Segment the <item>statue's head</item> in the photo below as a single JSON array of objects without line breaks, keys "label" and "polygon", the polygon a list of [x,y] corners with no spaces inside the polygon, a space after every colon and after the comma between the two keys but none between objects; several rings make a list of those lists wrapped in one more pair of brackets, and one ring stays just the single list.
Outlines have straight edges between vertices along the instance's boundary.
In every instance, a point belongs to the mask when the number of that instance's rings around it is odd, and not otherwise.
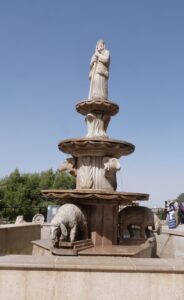
[{"label": "statue's head", "polygon": [[102,51],[105,47],[105,43],[104,40],[98,40],[97,43],[96,47],[98,51]]}]

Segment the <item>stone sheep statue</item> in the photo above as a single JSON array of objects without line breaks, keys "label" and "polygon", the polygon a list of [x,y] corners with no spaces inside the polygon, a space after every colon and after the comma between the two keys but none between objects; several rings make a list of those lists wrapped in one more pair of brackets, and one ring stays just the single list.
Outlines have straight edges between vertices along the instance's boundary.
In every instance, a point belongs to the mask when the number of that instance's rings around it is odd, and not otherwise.
[{"label": "stone sheep statue", "polygon": [[87,239],[88,237],[88,233],[86,217],[79,207],[73,204],[63,204],[58,210],[56,214],[53,218],[51,222],[50,233],[50,237],[52,241],[53,246],[59,246],[59,242],[65,242],[63,241],[69,242],[73,242],[78,239]]},{"label": "stone sheep statue", "polygon": [[116,172],[121,169],[120,161],[118,159],[109,157],[104,157],[103,159],[104,167],[105,177],[108,181],[114,190],[118,189],[117,188],[117,185]]},{"label": "stone sheep statue", "polygon": [[72,157],[69,157],[71,158],[67,158],[59,167],[58,170],[61,171],[68,171],[71,175],[76,176],[77,174],[75,166],[76,164],[76,159]]},{"label": "stone sheep statue", "polygon": [[131,238],[134,237],[133,228],[132,230],[132,225],[135,225],[140,226],[140,236],[141,238],[145,238],[145,232],[147,238],[150,237],[150,232],[147,226],[151,226],[154,232],[160,234],[160,230],[161,226],[159,218],[152,212],[152,210],[146,207],[136,206],[127,206],[119,212],[119,231],[120,239],[123,235],[125,229],[128,229]]},{"label": "stone sheep statue", "polygon": [[16,225],[21,224],[23,224],[28,223],[24,220],[24,216],[22,215],[18,215],[16,218],[15,223]]}]

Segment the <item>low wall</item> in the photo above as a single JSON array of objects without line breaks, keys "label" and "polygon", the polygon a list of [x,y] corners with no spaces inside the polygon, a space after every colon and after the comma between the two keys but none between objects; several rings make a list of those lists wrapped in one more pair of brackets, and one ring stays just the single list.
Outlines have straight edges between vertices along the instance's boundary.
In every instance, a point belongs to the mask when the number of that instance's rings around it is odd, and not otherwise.
[{"label": "low wall", "polygon": [[41,225],[41,239],[49,239],[50,237],[50,223],[43,223],[45,224]]},{"label": "low wall", "polygon": [[31,223],[29,224],[24,224],[14,225],[16,224],[8,225],[0,225],[0,255],[3,254],[31,254],[32,252],[32,246],[31,241],[36,240],[41,238],[41,226],[37,224],[33,224]]},{"label": "low wall", "polygon": [[[44,239],[48,239],[50,235],[50,224],[45,223],[42,225],[30,223],[22,224],[17,225],[13,224],[4,225],[0,225],[0,254],[4,253],[5,254],[32,254],[32,246],[31,242],[34,240]],[[184,225],[179,225],[176,229],[172,230],[168,230],[167,226],[163,226],[161,235],[156,235],[157,245],[157,251],[158,257],[165,258],[173,258],[184,257]]]},{"label": "low wall", "polygon": [[[71,257],[67,256],[63,257],[53,256],[31,256],[32,246],[31,241],[43,238],[47,238],[49,234],[49,225],[42,226],[35,224],[24,224],[22,225],[0,225],[0,299],[5,300],[13,300],[17,299],[22,300],[42,299],[55,300],[75,299],[86,300],[117,300],[121,299],[134,300],[157,300],[159,299],[168,300],[172,299],[183,300],[184,290],[184,261],[183,257],[184,241],[184,230],[170,230],[164,229],[162,235],[158,236],[158,250],[163,258],[160,259],[142,258],[90,256],[92,257]],[[3,253],[18,254],[28,254],[26,255],[3,255]]]},{"label": "low wall", "polygon": [[75,299],[86,300],[117,300],[121,299],[134,300],[156,300],[160,299],[173,300],[173,299],[182,300],[184,293],[184,259],[153,259],[109,257],[73,257],[35,256],[23,255],[15,256],[8,256],[0,257],[0,299],[7,300],[13,300],[17,299],[22,300],[42,299],[55,300]]},{"label": "low wall", "polygon": [[161,235],[156,237],[157,241],[157,248],[158,248],[157,252],[159,257],[162,258],[184,258],[184,225],[179,225],[177,228],[173,229],[168,229],[167,226],[163,227]]}]

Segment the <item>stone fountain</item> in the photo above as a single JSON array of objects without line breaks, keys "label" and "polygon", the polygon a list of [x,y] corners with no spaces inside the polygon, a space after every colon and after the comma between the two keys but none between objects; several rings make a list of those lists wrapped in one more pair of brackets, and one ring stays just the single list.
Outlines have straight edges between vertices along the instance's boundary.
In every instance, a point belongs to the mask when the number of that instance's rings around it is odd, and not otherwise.
[{"label": "stone fountain", "polygon": [[[118,246],[118,213],[120,205],[124,206],[131,205],[137,201],[148,200],[149,194],[140,193],[116,192],[117,185],[116,172],[121,168],[119,160],[121,156],[125,156],[134,152],[135,146],[128,142],[109,138],[107,134],[107,130],[111,117],[115,115],[119,112],[119,106],[108,99],[108,81],[109,75],[110,53],[105,47],[104,41],[100,40],[97,43],[94,55],[92,57],[90,65],[90,86],[88,99],[77,103],[76,108],[77,112],[85,116],[85,120],[87,127],[87,132],[86,137],[66,139],[61,141],[58,146],[60,151],[72,155],[62,165],[59,169],[64,170],[68,169],[70,173],[76,176],[76,189],[72,190],[42,190],[44,197],[51,199],[58,200],[59,205],[69,203],[79,206],[85,213],[87,219],[88,229],[88,238],[86,241],[86,248],[91,248],[92,253],[106,253],[109,248],[109,254],[118,249],[118,253],[122,253],[122,247]],[[67,242],[70,249],[75,245],[67,241],[60,244],[60,248],[67,249]],[[84,239],[79,254],[84,250]],[[63,252],[56,251],[52,250],[55,254],[62,254]]]},{"label": "stone fountain", "polygon": [[[148,200],[148,194],[116,192],[116,173],[120,168],[119,157],[130,154],[134,151],[134,146],[129,143],[108,138],[106,131],[110,118],[118,112],[118,105],[108,100],[108,76],[110,56],[108,51],[105,47],[104,42],[99,41],[90,64],[90,90],[88,100],[79,102],[76,107],[77,111],[86,117],[88,131],[86,138],[64,140],[59,143],[59,149],[73,156],[61,165],[61,170],[67,169],[76,176],[77,186],[76,190],[46,190],[42,192],[44,196],[58,201],[61,205],[56,215],[51,222],[51,230],[55,230],[53,222],[61,217],[65,210],[66,215],[70,220],[73,214],[81,217],[83,228],[87,229],[84,236],[77,235],[73,226],[70,232],[70,238],[64,241],[60,238],[64,234],[63,223],[59,224],[60,234],[58,245],[53,245],[50,238],[44,235],[39,224],[0,225],[0,299],[12,300],[21,299],[113,299],[145,300],[150,299],[183,299],[184,291],[183,281],[184,277],[184,262],[183,257],[184,237],[183,230],[168,230],[159,236],[157,253],[160,259],[155,259],[150,253],[151,246],[149,238],[143,237],[145,226],[149,225],[147,208],[130,205],[140,200]],[[130,225],[140,222],[142,238],[119,240],[118,231],[118,218],[120,227],[125,224]],[[120,205],[127,206],[118,213]],[[33,252],[31,245],[33,239],[37,239],[33,244]],[[79,218],[76,224],[79,225]]]}]

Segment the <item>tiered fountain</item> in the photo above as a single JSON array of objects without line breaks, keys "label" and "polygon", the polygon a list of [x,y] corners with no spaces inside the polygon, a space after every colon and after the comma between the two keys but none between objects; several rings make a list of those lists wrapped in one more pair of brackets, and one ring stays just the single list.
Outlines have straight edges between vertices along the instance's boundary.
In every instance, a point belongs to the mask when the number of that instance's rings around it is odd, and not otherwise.
[{"label": "tiered fountain", "polygon": [[[107,85],[109,61],[109,52],[105,48],[103,42],[99,42],[91,62],[91,69],[90,76],[91,82],[89,100],[78,103],[76,107],[77,111],[86,116],[88,131],[86,138],[64,140],[59,143],[59,149],[72,155],[71,159],[66,160],[61,169],[68,168],[77,178],[77,188],[73,190],[51,190],[43,191],[44,196],[58,200],[58,203],[62,204],[54,219],[67,207],[73,208],[87,216],[83,224],[88,225],[88,236],[83,241],[79,238],[72,240],[70,231],[70,240],[64,242],[60,235],[59,245],[52,247],[46,223],[43,227],[40,235],[40,225],[30,224],[1,226],[0,235],[0,299],[12,300],[17,299],[99,299],[129,299],[133,300],[162,299],[183,299],[184,291],[183,279],[184,281],[183,236],[182,230],[165,230],[158,241],[158,252],[160,259],[153,259],[151,243],[151,238],[145,239],[124,238],[118,244],[118,215],[120,220],[121,227],[124,219],[135,226],[135,220],[141,219],[136,210],[146,211],[144,207],[131,205],[134,201],[147,200],[149,195],[143,194],[116,192],[116,171],[121,167],[118,160],[121,156],[131,154],[134,150],[134,146],[126,142],[109,139],[106,133],[107,126],[111,117],[118,112],[118,105],[109,101],[107,96]],[[33,255],[25,255],[30,249],[30,241],[41,236],[41,240],[33,241]],[[128,214],[124,215],[127,210],[133,211],[134,223]],[[147,214],[143,214],[140,224],[145,224]],[[119,205],[130,205],[123,209],[118,213]],[[62,232],[63,223],[60,222],[58,227]],[[72,214],[72,208],[68,213],[69,218]],[[52,221],[51,229],[54,227]],[[14,253],[15,255],[4,255]],[[56,257],[51,254],[60,255]],[[62,255],[73,255],[67,257]],[[141,230],[143,236],[145,232]]]},{"label": "tiered fountain", "polygon": [[[87,218],[89,237],[92,240],[93,248],[92,252],[98,255],[98,253],[105,253],[108,247],[111,247],[110,252],[113,252],[113,245],[118,245],[118,211],[120,205],[130,205],[136,201],[144,200],[148,200],[148,194],[138,193],[116,192],[117,184],[116,173],[120,168],[119,158],[133,153],[135,148],[134,145],[125,141],[115,140],[108,137],[106,131],[111,117],[118,113],[119,109],[118,105],[108,100],[108,83],[110,56],[109,52],[105,47],[104,41],[99,40],[97,44],[95,52],[91,59],[90,68],[90,88],[88,100],[82,101],[76,105],[76,109],[80,114],[84,115],[88,131],[86,137],[82,138],[74,138],[61,141],[58,146],[60,150],[67,154],[71,154],[71,158],[67,159],[61,169],[69,168],[72,173],[76,175],[76,189],[72,190],[43,190],[44,197],[57,200],[60,204],[69,203],[75,204],[85,210],[87,214]],[[122,246],[115,246],[117,251],[118,247]]]}]

